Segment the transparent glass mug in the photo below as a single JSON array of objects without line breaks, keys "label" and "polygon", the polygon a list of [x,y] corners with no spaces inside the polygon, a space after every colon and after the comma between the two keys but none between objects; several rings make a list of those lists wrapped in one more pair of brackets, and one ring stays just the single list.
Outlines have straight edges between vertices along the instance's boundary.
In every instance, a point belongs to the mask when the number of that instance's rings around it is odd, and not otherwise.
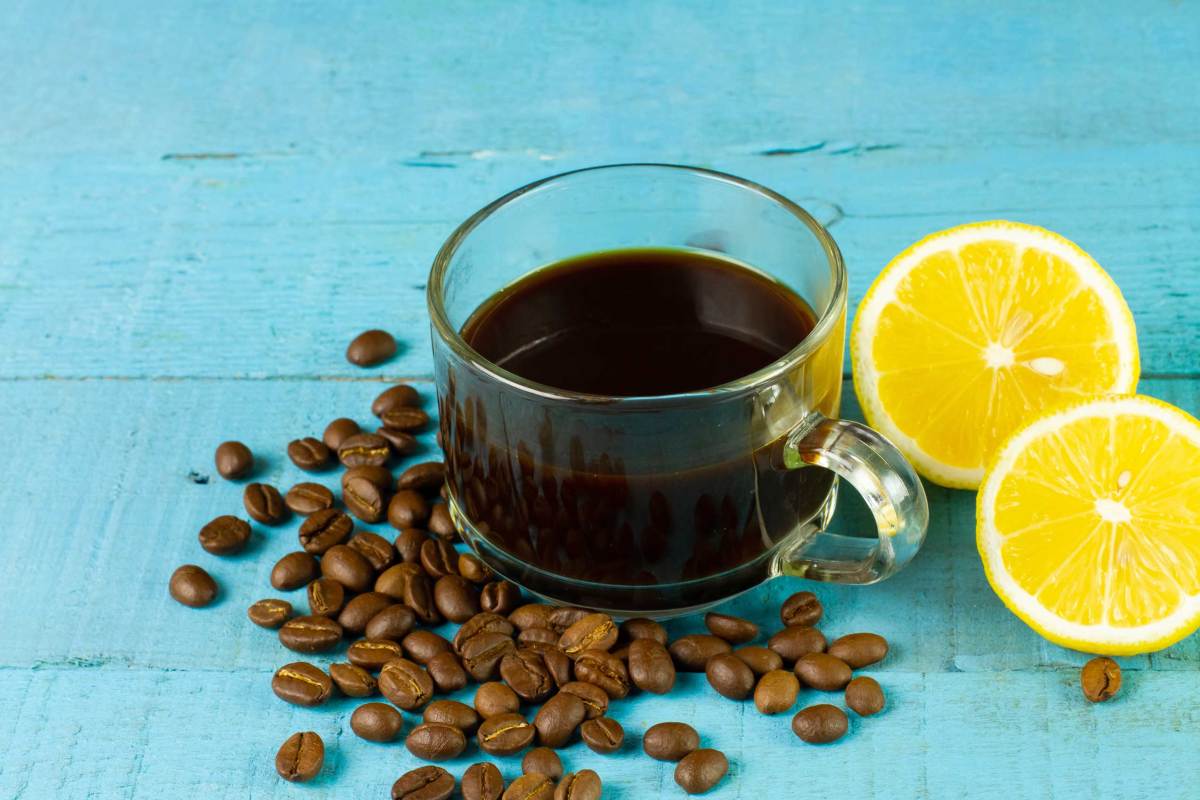
[{"label": "transparent glass mug", "polygon": [[[922,484],[901,454],[879,434],[856,422],[839,420],[847,297],[845,268],[839,250],[827,231],[800,207],[760,185],[708,170],[668,165],[628,164],[578,170],[538,181],[502,197],[473,215],[452,234],[435,258],[428,286],[438,403],[452,519],[463,538],[496,573],[551,601],[603,609],[622,616],[666,616],[712,605],[781,574],[856,585],[877,582],[901,569],[922,546],[929,516]],[[471,314],[494,294],[541,267],[580,254],[635,247],[716,251],[785,284],[809,303],[817,317],[814,329],[796,347],[771,364],[732,383],[689,393],[646,397],[605,397],[568,391],[528,381],[481,357],[459,334]],[[844,536],[825,531],[835,509],[837,477],[861,492],[876,521],[875,536]]]}]

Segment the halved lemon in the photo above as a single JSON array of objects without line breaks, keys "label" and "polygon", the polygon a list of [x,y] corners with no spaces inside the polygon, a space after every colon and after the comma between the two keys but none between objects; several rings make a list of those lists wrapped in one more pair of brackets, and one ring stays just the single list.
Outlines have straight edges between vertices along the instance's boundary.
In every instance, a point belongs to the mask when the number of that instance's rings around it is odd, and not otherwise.
[{"label": "halved lemon", "polygon": [[1075,399],[1106,393],[1127,394],[1135,390],[1140,370],[1134,320],[1118,288],[1090,256],[1067,239],[1041,228],[1019,223],[994,221],[968,224],[931,235],[902,252],[883,270],[859,306],[851,336],[854,385],[868,422],[897,445],[924,476],[937,483],[957,488],[976,488],[994,451],[1031,413]]},{"label": "halved lemon", "polygon": [[1039,417],[1003,445],[983,481],[977,501],[977,544],[989,582],[1008,607],[1045,638],[1064,646],[1095,653],[1132,654],[1162,649],[1200,627],[1200,422],[1179,409],[1149,397],[1131,396],[1102,398],[1074,403]]}]

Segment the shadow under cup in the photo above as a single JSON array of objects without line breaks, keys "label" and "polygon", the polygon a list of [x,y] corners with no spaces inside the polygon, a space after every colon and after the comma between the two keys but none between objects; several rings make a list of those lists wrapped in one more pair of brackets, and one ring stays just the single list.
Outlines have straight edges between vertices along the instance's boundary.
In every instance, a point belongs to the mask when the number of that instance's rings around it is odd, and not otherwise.
[{"label": "shadow under cup", "polygon": [[[797,465],[786,452],[811,419],[839,422],[846,298],[844,267],[835,243],[807,213],[769,190],[717,172],[661,165],[617,165],[569,173],[526,186],[479,211],[454,233],[437,256],[428,286],[441,431],[452,514],[463,539],[499,574],[550,600],[631,615],[663,616],[717,603],[784,571],[830,521],[836,495],[833,471]],[[708,390],[656,397],[604,397],[569,392],[527,381],[485,360],[459,334],[472,313],[494,294],[541,267],[579,254],[635,247],[713,250],[771,276],[805,299],[817,313],[816,326],[795,349],[752,375]]]}]

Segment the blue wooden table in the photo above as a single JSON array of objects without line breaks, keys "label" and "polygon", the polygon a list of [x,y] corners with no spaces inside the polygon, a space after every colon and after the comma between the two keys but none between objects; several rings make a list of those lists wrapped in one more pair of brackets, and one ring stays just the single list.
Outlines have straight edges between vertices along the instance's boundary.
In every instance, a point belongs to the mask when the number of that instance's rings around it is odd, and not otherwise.
[{"label": "blue wooden table", "polygon": [[[213,515],[240,512],[240,488],[213,475],[210,454],[222,438],[240,437],[266,459],[257,477],[283,487],[302,477],[283,457],[283,444],[346,412],[365,422],[381,380],[407,379],[431,389],[424,283],[433,252],[458,221],[501,192],[552,172],[609,161],[658,160],[711,166],[761,181],[802,202],[831,227],[851,268],[851,308],[889,257],[925,233],[969,220],[1002,217],[1042,224],[1075,239],[1115,276],[1137,317],[1145,375],[1140,388],[1195,413],[1200,407],[1200,16],[1194,2],[860,3],[171,3],[10,1],[0,6],[0,609],[0,798],[386,798],[391,782],[415,763],[401,745],[370,745],[348,731],[348,700],[305,711],[276,700],[268,680],[287,652],[244,617],[247,603],[267,595],[271,563],[295,545],[294,527],[260,532],[246,555],[222,560],[199,551],[194,533]],[[611,798],[681,797],[667,766],[640,755],[639,732],[660,719],[690,720],[733,764],[713,798],[1182,798],[1200,795],[1200,643],[1195,636],[1162,653],[1122,660],[1127,683],[1113,703],[1085,704],[1076,683],[1084,656],[1046,644],[1006,611],[987,586],[974,549],[973,495],[930,487],[933,523],[925,550],[899,578],[865,589],[818,586],[830,633],[877,629],[893,641],[893,655],[872,671],[889,694],[889,708],[831,747],[804,746],[780,719],[716,697],[700,676],[686,676],[671,698],[642,697],[615,710],[631,737],[621,754],[602,758],[576,744],[564,754],[569,769],[597,768]],[[316,784],[294,787],[275,777],[272,755],[290,731],[316,729],[328,744],[327,768]],[[193,612],[167,598],[167,576],[186,561],[210,568],[225,590],[216,607]],[[403,352],[384,368],[364,373],[341,358],[351,335],[376,324],[400,336]],[[769,626],[779,600],[804,584],[781,580],[730,605]]]}]

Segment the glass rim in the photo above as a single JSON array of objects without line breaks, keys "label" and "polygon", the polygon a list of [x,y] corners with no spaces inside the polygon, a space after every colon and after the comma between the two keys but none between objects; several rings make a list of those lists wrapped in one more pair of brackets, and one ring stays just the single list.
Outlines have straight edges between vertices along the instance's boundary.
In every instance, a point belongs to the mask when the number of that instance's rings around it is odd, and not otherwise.
[{"label": "glass rim", "polygon": [[[434,332],[458,356],[493,379],[513,389],[535,396],[538,400],[600,406],[611,405],[652,408],[682,405],[699,400],[723,400],[748,394],[776,380],[823,345],[837,325],[847,294],[846,270],[840,250],[826,229],[805,209],[777,192],[755,182],[715,170],[678,164],[647,162],[628,162],[594,166],[563,172],[528,183],[500,197],[478,210],[458,226],[442,245],[434,259],[427,285],[427,303]],[[628,169],[646,169],[682,172],[733,185],[773,202],[804,223],[822,247],[832,274],[831,300],[820,311],[813,329],[795,347],[765,366],[747,375],[717,386],[683,393],[637,396],[612,396],[571,391],[529,380],[499,366],[470,346],[450,322],[444,302],[444,283],[454,254],[473,230],[499,210],[547,185],[584,174]]]}]

